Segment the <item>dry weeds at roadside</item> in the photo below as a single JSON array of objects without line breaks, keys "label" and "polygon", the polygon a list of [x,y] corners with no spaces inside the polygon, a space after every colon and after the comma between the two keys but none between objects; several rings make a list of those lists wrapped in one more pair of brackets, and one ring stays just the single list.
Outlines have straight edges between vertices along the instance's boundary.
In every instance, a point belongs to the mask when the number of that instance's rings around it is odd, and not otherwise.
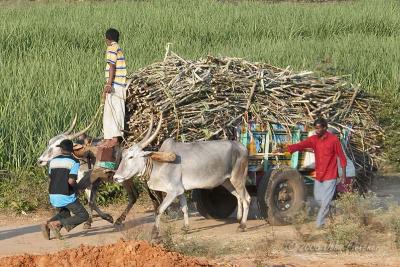
[{"label": "dry weeds at roadside", "polygon": [[197,237],[190,237],[181,230],[171,224],[164,224],[159,237],[154,239],[152,236],[152,225],[147,226],[143,225],[137,226],[122,232],[125,240],[142,240],[157,244],[161,244],[166,250],[176,252],[190,256],[205,257],[213,259],[221,256],[229,254],[234,250],[234,246],[221,246],[217,240],[207,240]]},{"label": "dry weeds at roadside", "polygon": [[375,224],[380,226],[380,228],[378,228],[384,231],[389,231],[391,234],[391,238],[392,244],[394,244],[397,249],[400,249],[400,207],[397,205],[391,205],[388,210],[386,214],[382,216],[382,221],[376,222]]},{"label": "dry weeds at roadside", "polygon": [[282,243],[276,238],[274,227],[271,227],[270,231],[266,230],[264,238],[254,244],[253,251],[255,251],[255,256],[254,263],[258,266],[264,266],[264,261],[267,259],[276,258],[279,253],[279,251],[281,251],[283,247]]},{"label": "dry weeds at roadside", "polygon": [[266,230],[265,238],[254,246],[254,251],[256,251],[256,262],[261,264],[263,259],[272,258],[286,252],[310,253],[321,252],[331,253],[344,252],[359,252],[363,253],[381,250],[386,251],[400,248],[400,209],[397,204],[393,205],[389,200],[383,200],[377,197],[373,194],[369,194],[363,197],[356,193],[341,195],[341,198],[335,201],[336,213],[331,219],[327,218],[327,223],[325,228],[321,230],[315,228],[314,222],[314,218],[308,215],[306,210],[302,210],[295,219],[293,226],[295,236],[292,238],[281,237],[277,238],[279,232],[283,229],[279,227],[271,227],[272,231]]},{"label": "dry weeds at roadside", "polygon": [[388,249],[395,247],[399,248],[400,238],[400,209],[397,204],[391,203],[390,199],[386,200],[382,200],[372,193],[367,194],[363,197],[356,193],[348,193],[343,195],[335,202],[337,213],[332,222],[327,225],[325,240],[327,244],[333,244],[337,250],[346,251],[373,251],[379,248]]},{"label": "dry weeds at roadside", "polygon": [[174,251],[186,255],[200,257],[205,257],[209,259],[214,259],[221,256],[229,254],[234,250],[234,246],[221,246],[219,242],[215,240],[205,240],[201,238],[195,237],[191,237],[186,234],[179,229],[179,231],[170,225],[169,225],[162,231],[161,238],[161,243],[163,247],[170,251]]}]

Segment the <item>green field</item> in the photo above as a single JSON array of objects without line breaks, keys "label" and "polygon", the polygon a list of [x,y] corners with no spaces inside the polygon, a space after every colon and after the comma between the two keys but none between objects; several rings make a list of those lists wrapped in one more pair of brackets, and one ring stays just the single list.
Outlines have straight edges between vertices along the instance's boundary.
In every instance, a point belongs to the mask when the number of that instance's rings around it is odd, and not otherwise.
[{"label": "green field", "polygon": [[[45,3],[25,2],[15,4],[7,2],[0,5],[0,122],[0,169],[16,169],[33,165],[50,137],[66,129],[75,113],[79,114],[78,129],[87,124],[98,105],[103,83],[104,53],[105,47],[103,33],[109,27],[116,27],[122,34],[120,43],[126,54],[129,73],[163,58],[167,42],[173,43],[172,50],[187,58],[204,57],[208,54],[247,58],[251,60],[268,62],[279,67],[291,66],[295,70],[314,70],[332,74],[349,74],[349,80],[360,84],[370,92],[394,101],[400,90],[400,2],[395,0],[350,1],[337,3],[320,4],[290,3],[267,4],[260,1],[251,2],[191,1],[148,1]],[[100,134],[100,124],[92,132],[92,135]]]}]

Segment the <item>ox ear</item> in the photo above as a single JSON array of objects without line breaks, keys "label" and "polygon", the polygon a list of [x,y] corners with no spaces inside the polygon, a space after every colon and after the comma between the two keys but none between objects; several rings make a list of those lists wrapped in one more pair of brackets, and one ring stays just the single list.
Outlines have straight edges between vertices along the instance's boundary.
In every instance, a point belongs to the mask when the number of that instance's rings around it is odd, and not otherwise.
[{"label": "ox ear", "polygon": [[154,152],[150,155],[151,159],[156,161],[163,162],[174,162],[176,159],[176,154],[172,152],[166,152],[162,151],[164,152]]}]

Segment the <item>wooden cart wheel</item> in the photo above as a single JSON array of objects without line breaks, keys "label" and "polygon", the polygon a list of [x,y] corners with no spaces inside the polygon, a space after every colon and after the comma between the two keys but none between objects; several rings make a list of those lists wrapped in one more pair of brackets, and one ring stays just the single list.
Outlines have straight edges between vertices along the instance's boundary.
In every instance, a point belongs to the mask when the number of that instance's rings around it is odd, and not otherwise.
[{"label": "wooden cart wheel", "polygon": [[233,213],[237,206],[237,199],[228,191],[222,186],[219,186],[213,189],[199,189],[193,190],[192,195],[193,199],[195,200],[197,209],[200,214],[201,215],[206,218],[221,219],[227,218]]},{"label": "wooden cart wheel", "polygon": [[294,218],[301,210],[304,204],[305,193],[303,177],[301,175],[297,170],[286,167],[282,168],[279,168],[272,171],[268,179],[263,179],[260,184],[258,190],[259,206],[261,215],[268,220],[271,225],[284,225],[291,224]]}]

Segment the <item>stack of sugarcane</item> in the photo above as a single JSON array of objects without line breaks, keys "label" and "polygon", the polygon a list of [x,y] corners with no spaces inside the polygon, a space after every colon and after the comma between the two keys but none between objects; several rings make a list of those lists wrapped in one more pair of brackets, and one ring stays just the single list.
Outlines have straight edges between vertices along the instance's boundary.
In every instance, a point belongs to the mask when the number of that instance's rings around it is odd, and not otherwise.
[{"label": "stack of sugarcane", "polygon": [[135,142],[147,128],[150,116],[157,117],[161,110],[164,116],[163,126],[155,145],[159,144],[168,137],[172,137],[179,141],[189,141],[228,138],[232,135],[233,126],[241,124],[249,112],[256,121],[267,124],[278,123],[288,127],[299,124],[310,125],[318,117],[327,118],[332,125],[339,129],[348,128],[352,134],[351,141],[348,152],[355,161],[358,169],[369,171],[376,167],[376,162],[380,157],[380,142],[382,138],[382,132],[375,117],[378,101],[370,97],[358,87],[350,84],[340,77],[320,77],[310,72],[293,72],[289,68],[283,69],[262,63],[256,63],[236,58],[219,58],[210,56],[196,61],[184,59],[170,51],[163,62],[155,63],[132,74],[126,101],[129,131],[134,134],[128,137],[128,142]]}]

